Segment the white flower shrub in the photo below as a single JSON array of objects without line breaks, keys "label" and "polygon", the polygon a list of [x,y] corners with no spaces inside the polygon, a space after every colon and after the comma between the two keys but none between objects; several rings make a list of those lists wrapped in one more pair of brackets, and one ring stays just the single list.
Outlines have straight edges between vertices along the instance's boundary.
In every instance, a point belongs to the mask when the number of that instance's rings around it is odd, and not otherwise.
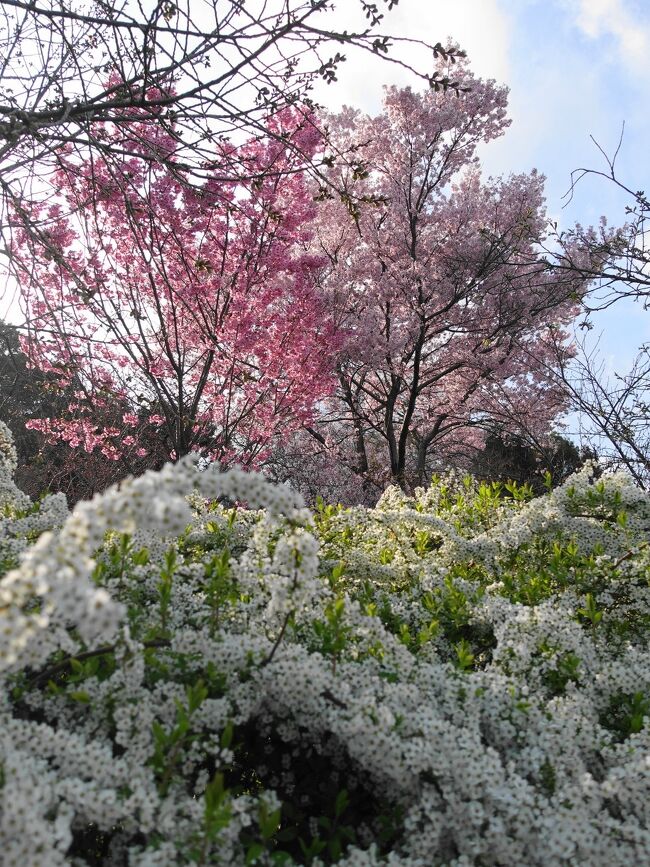
[{"label": "white flower shrub", "polygon": [[28,497],[18,489],[13,480],[13,475],[17,467],[18,458],[11,431],[5,423],[0,420],[0,510],[9,513],[14,510],[22,510],[29,507],[30,501]]},{"label": "white flower shrub", "polygon": [[[597,479],[591,466],[546,496],[531,500],[527,490],[444,477],[410,498],[391,488],[373,510],[320,505],[312,516],[289,490],[238,470],[198,472],[194,460],[185,460],[116,487],[63,515],[61,500],[28,505],[19,492],[7,499],[0,535],[5,573],[0,582],[0,847],[2,865],[166,867],[170,865],[394,865],[400,867],[495,865],[625,865],[650,863],[650,499],[621,475]],[[11,491],[11,460],[2,463],[3,491]]]}]

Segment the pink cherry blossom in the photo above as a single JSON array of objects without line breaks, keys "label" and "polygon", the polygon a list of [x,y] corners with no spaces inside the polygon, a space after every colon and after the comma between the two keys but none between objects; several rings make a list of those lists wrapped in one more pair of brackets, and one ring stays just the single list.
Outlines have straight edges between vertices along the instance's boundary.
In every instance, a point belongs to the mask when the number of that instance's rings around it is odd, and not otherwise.
[{"label": "pink cherry blossom", "polygon": [[[68,159],[56,174],[46,198],[32,205],[32,215],[47,227],[48,246],[44,252],[23,236],[13,252],[24,264],[23,297],[33,331],[22,342],[31,364],[52,375],[62,386],[74,384],[77,398],[64,417],[32,420],[31,425],[52,440],[62,440],[90,452],[99,447],[110,459],[154,431],[173,460],[195,449],[220,460],[256,464],[274,440],[313,420],[317,403],[332,391],[336,333],[315,277],[325,263],[322,254],[309,249],[316,206],[305,170],[322,142],[311,111],[295,107],[267,117],[269,136],[235,146],[227,142],[215,143],[215,157],[201,186],[192,185],[174,159],[174,133],[132,111],[122,124],[98,124],[96,132],[125,149],[122,165],[106,164],[97,154],[92,167]],[[97,411],[125,404],[133,408],[120,416],[128,431],[95,423]]]},{"label": "pink cherry blossom", "polygon": [[[543,438],[566,404],[547,371],[553,342],[575,315],[585,282],[576,271],[550,272],[539,251],[546,230],[542,176],[534,172],[502,178],[481,178],[476,147],[501,135],[507,129],[507,89],[473,77],[464,61],[457,73],[472,89],[459,97],[432,91],[421,95],[409,89],[386,88],[383,111],[372,119],[350,109],[328,119],[335,147],[354,158],[339,159],[332,170],[333,181],[350,192],[349,200],[327,199],[318,220],[316,246],[329,256],[325,284],[334,318],[343,338],[338,365],[339,387],[319,426],[321,447],[381,489],[388,481],[423,483],[432,460],[461,461],[482,444],[487,425]],[[335,432],[336,448],[331,450],[325,436],[328,429]]]}]

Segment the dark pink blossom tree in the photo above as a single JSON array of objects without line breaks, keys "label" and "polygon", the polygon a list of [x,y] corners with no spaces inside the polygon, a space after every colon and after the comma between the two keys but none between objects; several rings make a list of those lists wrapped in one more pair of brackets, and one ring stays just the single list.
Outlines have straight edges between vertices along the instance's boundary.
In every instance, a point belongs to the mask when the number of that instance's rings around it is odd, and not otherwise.
[{"label": "dark pink blossom tree", "polygon": [[[373,119],[350,109],[329,119],[330,135],[342,152],[355,154],[355,159],[332,169],[337,187],[350,190],[350,199],[329,198],[322,190],[327,217],[320,215],[316,249],[329,259],[324,284],[344,339],[338,359],[338,391],[312,432],[318,443],[365,480],[368,489],[380,490],[388,480],[406,486],[424,481],[432,457],[463,461],[482,445],[486,426],[544,437],[566,403],[547,368],[566,324],[576,315],[585,279],[570,268],[562,273],[550,270],[540,252],[547,225],[543,195],[543,177],[536,173],[482,180],[476,148],[502,134],[510,123],[506,115],[507,88],[474,78],[463,61],[456,72],[471,89],[455,97],[433,91],[423,94],[393,87],[386,89],[383,112]],[[350,203],[365,200],[368,204],[358,208]]]},{"label": "dark pink blossom tree", "polygon": [[[62,417],[35,419],[31,425],[51,438],[116,458],[129,452],[143,458],[154,433],[164,443],[163,454],[174,459],[195,449],[223,462],[256,463],[274,438],[311,421],[315,402],[330,392],[333,332],[314,277],[324,259],[309,250],[314,212],[313,194],[303,170],[322,142],[309,111],[295,107],[270,116],[268,138],[257,137],[237,147],[221,142],[205,184],[187,183],[182,167],[173,165],[174,137],[165,128],[132,109],[100,131],[102,140],[120,139],[124,159],[62,160],[52,185],[50,202],[34,208],[30,215],[48,244],[32,243],[32,233],[23,232],[13,253],[20,264],[21,287],[31,329],[22,346],[32,365],[54,376],[62,386],[75,385],[75,397]],[[98,421],[126,403],[131,408],[108,423]]]}]

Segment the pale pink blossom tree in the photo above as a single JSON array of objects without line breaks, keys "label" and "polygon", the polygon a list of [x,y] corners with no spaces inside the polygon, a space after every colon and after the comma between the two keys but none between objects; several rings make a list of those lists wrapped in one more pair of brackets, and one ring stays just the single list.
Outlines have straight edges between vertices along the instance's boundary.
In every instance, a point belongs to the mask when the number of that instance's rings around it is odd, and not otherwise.
[{"label": "pale pink blossom tree", "polygon": [[328,257],[324,286],[344,338],[337,364],[338,391],[312,432],[319,445],[363,477],[370,491],[393,481],[407,487],[424,480],[432,458],[461,458],[482,445],[486,427],[544,436],[565,405],[562,393],[546,370],[566,326],[576,314],[586,281],[572,269],[560,273],[549,269],[540,251],[547,224],[543,195],[544,178],[535,172],[494,179],[480,177],[477,147],[501,135],[507,127],[507,89],[473,77],[464,61],[456,72],[471,90],[456,97],[433,91],[422,94],[393,87],[386,89],[383,112],[372,119],[350,109],[328,119],[331,137],[342,151],[356,157],[332,168],[336,186],[351,192],[348,198],[330,198],[322,191],[327,216],[320,215],[316,249]]}]

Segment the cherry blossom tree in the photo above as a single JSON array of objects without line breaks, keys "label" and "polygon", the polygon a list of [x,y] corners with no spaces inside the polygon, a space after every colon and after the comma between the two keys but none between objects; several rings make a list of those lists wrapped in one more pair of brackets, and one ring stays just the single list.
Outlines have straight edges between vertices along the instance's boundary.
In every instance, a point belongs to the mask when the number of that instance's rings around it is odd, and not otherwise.
[{"label": "cherry blossom tree", "polygon": [[[72,428],[61,420],[39,425],[50,436],[115,456],[129,448],[139,460],[144,447],[135,431],[145,423],[165,438],[163,453],[174,455],[193,447],[214,448],[223,456],[235,450],[250,459],[261,448],[262,430],[271,438],[281,416],[308,417],[308,406],[319,392],[318,360],[300,356],[310,337],[294,339],[294,331],[312,335],[326,324],[315,326],[310,302],[287,289],[286,304],[294,319],[282,320],[280,295],[262,301],[261,281],[266,271],[277,273],[276,286],[311,269],[304,255],[292,278],[273,260],[285,240],[266,243],[278,214],[276,195],[282,173],[308,170],[329,184],[322,170],[325,156],[298,132],[311,115],[311,92],[316,82],[334,82],[348,52],[367,52],[409,70],[436,89],[462,89],[456,78],[415,69],[403,49],[414,41],[394,39],[381,30],[384,14],[397,0],[359,1],[346,5],[352,27],[337,30],[331,0],[222,0],[188,0],[141,5],[128,0],[48,3],[1,0],[0,7],[0,249],[11,277],[6,284],[24,315],[25,347],[32,362],[56,371],[64,385],[83,370]],[[237,308],[223,284],[209,314],[169,310],[184,270],[193,274],[187,285],[213,286],[236,273],[238,286],[254,287],[260,310],[268,303],[281,369],[261,349],[266,323],[247,309],[238,335],[225,335],[223,319]],[[305,215],[306,196],[289,182],[283,185],[296,218],[292,232]],[[177,208],[190,215],[203,205],[205,218],[194,234],[171,219]],[[204,257],[208,237],[228,237],[223,263]],[[115,420],[115,399],[128,393],[140,397],[141,403]],[[293,375],[299,367],[310,387],[301,404]],[[219,387],[212,378],[211,351],[224,364]],[[151,358],[133,349],[137,341],[152,341]],[[211,401],[215,407],[209,424],[198,409]],[[171,340],[155,329],[162,322],[173,331]],[[183,355],[186,338],[199,355]],[[454,56],[437,43],[433,55]],[[140,303],[137,294],[148,283],[149,295]],[[288,392],[268,386],[275,376]],[[221,203],[208,221],[212,198]],[[90,404],[104,419],[91,419]],[[284,117],[281,124],[268,123],[269,117]],[[237,244],[245,265],[236,264]],[[85,245],[86,255],[71,252]]]},{"label": "cherry blossom tree", "polygon": [[[15,253],[31,330],[21,343],[30,363],[53,376],[64,389],[75,383],[74,398],[60,417],[35,419],[30,424],[51,439],[116,458],[129,452],[139,459],[150,453],[152,437],[163,443],[155,462],[197,450],[221,461],[254,464],[276,435],[312,421],[314,402],[328,393],[334,335],[313,277],[324,259],[308,250],[315,203],[303,169],[322,142],[308,110],[285,109],[269,118],[267,139],[254,138],[238,147],[224,142],[217,164],[235,161],[249,170],[238,182],[225,180],[216,169],[201,187],[185,182],[182,166],[169,167],[175,138],[144,114],[125,113],[121,121],[102,127],[105,141],[117,136],[134,155],[118,164],[97,158],[80,165],[73,152],[56,173],[50,202],[33,208],[30,218],[48,238],[46,249],[24,230]],[[112,408],[128,403],[130,410],[106,423]]]},{"label": "cherry blossom tree", "polygon": [[[0,322],[0,416],[12,432],[16,448],[17,460],[15,471],[15,482],[31,497],[36,499],[44,492],[53,493],[62,492],[71,506],[118,481],[127,473],[138,475],[148,467],[164,458],[164,451],[153,430],[146,442],[147,454],[141,457],[135,454],[137,448],[123,449],[119,461],[109,459],[97,449],[91,454],[85,454],[83,460],[64,442],[47,443],[40,433],[26,428],[35,415],[57,417],[66,412],[67,405],[73,400],[77,384],[74,380],[67,388],[61,388],[56,378],[28,366],[28,360],[20,350],[19,334],[15,326]],[[123,413],[129,411],[129,403],[112,403],[104,414],[95,416],[95,423],[109,426],[121,423]]]},{"label": "cherry blossom tree", "polygon": [[[336,30],[332,0],[163,0],[153,3],[105,0],[0,0],[0,251],[8,256],[13,248],[12,237],[17,220],[44,247],[49,240],[31,219],[31,203],[46,194],[52,175],[73,152],[90,170],[96,157],[103,166],[114,163],[117,171],[123,159],[134,158],[133,136],[104,138],[103,124],[122,120],[126,111],[137,111],[159,125],[170,138],[167,156],[136,147],[139,159],[163,160],[171,172],[183,167],[185,181],[201,184],[213,175],[215,159],[224,155],[216,145],[225,137],[241,140],[268,137],[267,116],[306,101],[316,81],[334,82],[348,52],[368,52],[407,69],[436,86],[454,86],[453,79],[432,80],[429,70],[412,69],[402,43],[411,43],[381,31],[384,13],[396,5],[396,0],[346,2],[350,28]],[[225,160],[218,169],[227,180],[240,176],[239,167]]]},{"label": "cherry blossom tree", "polygon": [[337,185],[350,191],[349,199],[328,198],[328,190],[321,190],[328,216],[319,218],[318,249],[329,258],[324,283],[344,339],[337,365],[338,391],[312,432],[320,448],[335,454],[367,482],[368,489],[381,489],[389,480],[405,486],[423,481],[432,457],[458,458],[481,446],[488,423],[517,433],[547,434],[565,401],[546,369],[565,325],[575,316],[586,282],[575,270],[552,271],[540,253],[548,221],[544,212],[543,177],[535,173],[483,180],[479,170],[477,148],[505,132],[507,89],[473,77],[463,61],[458,74],[471,90],[454,98],[433,91],[423,94],[393,87],[386,89],[383,112],[373,119],[351,109],[329,119],[332,139],[356,158],[333,168]]}]

